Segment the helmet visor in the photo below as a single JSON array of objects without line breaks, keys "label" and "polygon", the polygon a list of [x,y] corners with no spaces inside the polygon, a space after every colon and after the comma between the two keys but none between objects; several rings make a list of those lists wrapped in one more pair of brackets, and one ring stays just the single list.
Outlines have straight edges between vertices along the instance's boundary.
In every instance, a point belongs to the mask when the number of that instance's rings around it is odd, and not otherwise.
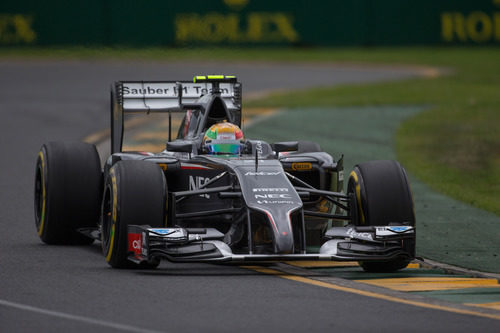
[{"label": "helmet visor", "polygon": [[207,140],[205,144],[206,149],[209,154],[227,154],[236,155],[240,153],[242,149],[242,143],[238,140]]}]

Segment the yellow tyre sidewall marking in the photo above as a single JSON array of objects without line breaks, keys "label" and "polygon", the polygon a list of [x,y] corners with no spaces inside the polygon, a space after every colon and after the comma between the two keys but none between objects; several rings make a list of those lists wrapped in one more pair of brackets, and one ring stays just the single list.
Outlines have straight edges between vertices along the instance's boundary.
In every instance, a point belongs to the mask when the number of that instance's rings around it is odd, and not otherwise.
[{"label": "yellow tyre sidewall marking", "polygon": [[112,225],[110,235],[109,234],[110,240],[107,254],[106,255],[106,261],[108,262],[110,261],[112,256],[115,238],[115,232],[117,217],[117,185],[116,178],[114,170],[114,168],[113,167],[110,171],[110,175],[112,183],[112,201],[113,199],[112,206]]},{"label": "yellow tyre sidewall marking", "polygon": [[42,195],[42,210],[40,219],[41,219],[39,226],[38,235],[38,236],[42,236],[44,228],[45,217],[46,207],[46,197],[45,176],[45,170],[44,159],[44,155],[42,151],[39,152],[39,156],[41,163],[41,175]]},{"label": "yellow tyre sidewall marking", "polygon": [[353,170],[352,172],[351,170],[350,177],[352,177],[354,179],[355,183],[355,188],[356,196],[359,207],[358,211],[359,211],[361,219],[361,223],[364,224],[365,224],[365,217],[363,211],[361,199],[361,193],[360,186],[356,172]]}]

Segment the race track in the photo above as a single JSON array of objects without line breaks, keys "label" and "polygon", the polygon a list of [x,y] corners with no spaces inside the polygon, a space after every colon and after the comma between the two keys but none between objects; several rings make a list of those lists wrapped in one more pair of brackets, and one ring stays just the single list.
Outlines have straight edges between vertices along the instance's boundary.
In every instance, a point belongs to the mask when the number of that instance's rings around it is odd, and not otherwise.
[{"label": "race track", "polygon": [[0,61],[0,68],[1,207],[0,274],[0,332],[108,332],[112,331],[211,332],[269,332],[386,331],[494,332],[499,330],[499,320],[398,302],[297,281],[239,266],[222,266],[203,264],[176,264],[164,263],[155,271],[112,270],[104,260],[98,243],[88,247],[47,246],[37,238],[33,215],[33,190],[35,158],[42,143],[53,140],[80,140],[90,134],[108,127],[109,84],[116,80],[134,80],[189,79],[196,74],[223,73],[237,75],[244,84],[244,95],[256,95],[274,89],[297,89],[316,86],[399,79],[417,75],[416,70],[343,66],[296,65],[288,64],[156,63],[55,61]]}]

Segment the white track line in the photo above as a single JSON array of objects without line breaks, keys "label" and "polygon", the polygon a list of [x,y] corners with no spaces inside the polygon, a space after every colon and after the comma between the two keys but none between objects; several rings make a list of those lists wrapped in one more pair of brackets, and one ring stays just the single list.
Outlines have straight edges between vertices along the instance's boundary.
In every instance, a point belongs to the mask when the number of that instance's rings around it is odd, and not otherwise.
[{"label": "white track line", "polygon": [[128,325],[120,324],[102,320],[96,319],[54,311],[39,308],[32,306],[12,302],[0,299],[0,306],[4,306],[32,312],[45,315],[66,319],[99,326],[125,331],[131,332],[152,333],[158,333],[161,331],[156,331],[137,327]]}]

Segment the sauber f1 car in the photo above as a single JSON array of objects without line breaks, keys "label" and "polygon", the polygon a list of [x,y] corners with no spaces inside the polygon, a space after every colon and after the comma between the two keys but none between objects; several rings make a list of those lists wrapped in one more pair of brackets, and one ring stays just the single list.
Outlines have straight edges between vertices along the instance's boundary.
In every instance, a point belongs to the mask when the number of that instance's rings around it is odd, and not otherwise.
[{"label": "sauber f1 car", "polygon": [[[102,168],[95,145],[81,142],[51,142],[43,145],[37,159],[35,183],[35,217],[38,234],[43,242],[50,244],[88,244],[100,239],[106,261],[114,268],[156,267],[162,258],[174,262],[230,262],[235,263],[269,261],[316,260],[358,261],[365,271],[394,271],[405,267],[415,256],[415,218],[412,195],[405,170],[397,161],[384,160],[359,163],[351,173],[344,193],[343,158],[335,159],[313,142],[295,141],[268,143],[261,140],[244,139],[233,133],[211,137],[209,129],[231,123],[238,131],[242,121],[242,86],[234,76],[211,75],[194,77],[193,82],[164,81],[160,82],[124,81],[114,83],[111,90],[111,154]],[[166,144],[160,153],[126,151],[123,147],[124,131],[130,127],[124,119],[128,114],[163,114],[168,120],[168,130],[164,134]],[[172,139],[172,117],[175,113],[182,117],[176,139]],[[215,144],[229,138],[235,150],[218,152]]]}]

